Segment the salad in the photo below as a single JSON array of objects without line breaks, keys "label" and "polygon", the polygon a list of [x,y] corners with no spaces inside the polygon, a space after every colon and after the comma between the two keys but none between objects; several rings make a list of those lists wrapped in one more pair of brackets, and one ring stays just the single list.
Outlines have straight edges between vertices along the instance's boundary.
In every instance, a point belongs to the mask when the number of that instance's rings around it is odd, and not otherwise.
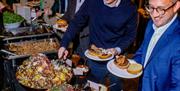
[{"label": "salad", "polygon": [[3,20],[4,24],[8,24],[20,22],[24,20],[25,19],[21,16],[17,14],[7,11],[6,10],[3,14]]}]

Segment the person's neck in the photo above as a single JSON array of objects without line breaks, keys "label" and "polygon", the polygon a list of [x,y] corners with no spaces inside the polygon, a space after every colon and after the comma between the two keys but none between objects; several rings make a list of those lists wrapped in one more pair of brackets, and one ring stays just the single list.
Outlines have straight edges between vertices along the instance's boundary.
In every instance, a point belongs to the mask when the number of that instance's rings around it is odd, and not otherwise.
[{"label": "person's neck", "polygon": [[116,4],[118,0],[115,0],[114,2],[107,4],[110,5],[115,5]]}]

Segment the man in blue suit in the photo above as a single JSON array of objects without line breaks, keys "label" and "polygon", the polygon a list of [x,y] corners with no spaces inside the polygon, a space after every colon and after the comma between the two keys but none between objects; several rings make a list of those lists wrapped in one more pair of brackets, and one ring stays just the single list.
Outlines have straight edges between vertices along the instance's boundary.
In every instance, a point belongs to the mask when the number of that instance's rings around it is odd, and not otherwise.
[{"label": "man in blue suit", "polygon": [[144,40],[141,46],[136,53],[134,57],[134,60],[139,63],[141,63],[144,67],[142,78],[140,82],[140,90],[143,91],[180,91],[180,19],[177,14],[180,6],[180,1],[178,0],[148,0],[148,4],[146,5],[146,9],[149,13],[151,17],[151,19],[148,24],[147,26]]}]

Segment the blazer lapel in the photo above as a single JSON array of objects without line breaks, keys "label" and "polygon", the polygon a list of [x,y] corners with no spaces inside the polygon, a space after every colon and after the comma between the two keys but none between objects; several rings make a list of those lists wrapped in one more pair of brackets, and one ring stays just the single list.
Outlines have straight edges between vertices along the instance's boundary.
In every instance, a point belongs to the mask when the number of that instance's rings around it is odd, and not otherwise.
[{"label": "blazer lapel", "polygon": [[152,52],[146,65],[147,66],[150,62],[152,58],[156,56],[156,55],[163,47],[167,45],[167,42],[168,44],[171,38],[171,33],[172,35],[175,29],[178,25],[177,18],[174,22],[174,24],[173,22],[170,26],[164,33],[160,38],[154,48]]},{"label": "blazer lapel", "polygon": [[74,18],[76,6],[76,1],[78,0],[68,0],[67,10],[63,17],[61,17],[69,22]]},{"label": "blazer lapel", "polygon": [[73,4],[71,8],[73,13],[75,14],[77,2],[77,0],[70,0],[69,1],[73,3],[71,4]]},{"label": "blazer lapel", "polygon": [[147,51],[148,46],[152,36],[154,32],[153,28],[152,27],[152,20],[148,25],[146,29],[146,31],[148,31],[145,36],[145,38],[144,43],[145,41],[144,46],[144,47],[143,51],[144,49],[143,54],[145,54],[142,58],[143,61],[140,63],[144,65],[144,63]]}]

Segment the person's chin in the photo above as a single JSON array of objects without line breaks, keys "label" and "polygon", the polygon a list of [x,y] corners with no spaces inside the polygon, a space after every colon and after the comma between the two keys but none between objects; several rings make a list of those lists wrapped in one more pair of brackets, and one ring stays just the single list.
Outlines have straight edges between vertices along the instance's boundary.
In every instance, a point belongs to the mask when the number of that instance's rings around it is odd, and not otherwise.
[{"label": "person's chin", "polygon": [[160,27],[160,24],[156,23],[154,23],[156,27]]},{"label": "person's chin", "polygon": [[156,27],[160,27],[162,24],[162,22],[160,22],[160,19],[153,19],[153,21]]},{"label": "person's chin", "polygon": [[164,25],[165,24],[160,23],[156,22],[158,23],[154,23],[156,27],[160,27]]},{"label": "person's chin", "polygon": [[107,0],[106,4],[112,4],[114,2],[110,1],[108,2]]}]

